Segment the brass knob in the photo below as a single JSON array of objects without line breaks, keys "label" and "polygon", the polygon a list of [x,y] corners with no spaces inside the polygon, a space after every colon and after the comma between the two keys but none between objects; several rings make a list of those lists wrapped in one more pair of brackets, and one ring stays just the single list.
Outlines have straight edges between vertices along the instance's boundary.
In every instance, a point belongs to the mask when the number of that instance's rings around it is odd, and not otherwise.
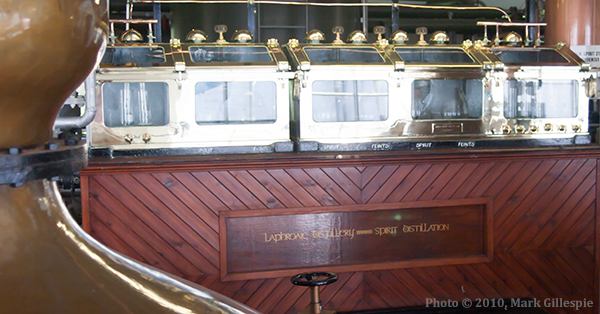
[{"label": "brass knob", "polygon": [[344,28],[341,26],[334,26],[332,30],[336,37],[333,42],[335,44],[343,44],[343,42],[340,37],[343,32],[344,32]]},{"label": "brass knob", "polygon": [[176,38],[172,38],[171,40],[170,38],[170,45],[173,49],[177,49],[181,47],[181,43],[180,39]]},{"label": "brass knob", "polygon": [[279,46],[278,39],[276,38],[269,38],[267,42],[267,46],[271,48],[275,48]]},{"label": "brass knob", "polygon": [[501,130],[502,128],[502,133],[505,134],[510,134],[512,131],[511,127],[508,125],[502,125]]},{"label": "brass knob", "polygon": [[289,47],[293,48],[297,48],[299,46],[299,42],[298,39],[292,38],[288,40],[288,43]]},{"label": "brass knob", "polygon": [[535,125],[530,125],[529,130],[530,128],[530,132],[535,133],[539,131],[539,127]]},{"label": "brass knob", "polygon": [[142,137],[142,141],[143,139],[144,143],[148,143],[151,139],[151,135],[147,133],[145,133]]},{"label": "brass knob", "polygon": [[578,125],[572,125],[572,130],[575,132],[579,132],[581,129],[582,128]]},{"label": "brass knob", "polygon": [[420,27],[416,29],[416,34],[420,36],[419,40],[417,43],[417,45],[427,45],[429,44],[425,41],[424,36],[425,35],[429,32],[428,31],[426,27]]},{"label": "brass knob", "polygon": [[553,125],[549,123],[548,123],[544,125],[544,130],[547,132],[549,132],[553,130]]},{"label": "brass knob", "polygon": [[384,39],[382,35],[386,33],[386,28],[383,26],[375,26],[373,30],[374,34],[378,35],[377,42],[380,45],[386,45],[387,43],[387,39]]},{"label": "brass knob", "polygon": [[565,132],[567,128],[565,125],[559,125],[558,127],[558,131],[563,132]]},{"label": "brass knob", "polygon": [[523,125],[515,125],[515,131],[518,133],[525,133],[526,129],[527,128]]},{"label": "brass knob", "polygon": [[221,44],[227,43],[227,42],[224,38],[224,33],[226,33],[228,29],[229,28],[225,25],[215,25],[214,27],[214,31],[219,34],[219,38],[216,41],[216,43]]},{"label": "brass knob", "polygon": [[130,134],[126,134],[124,137],[125,142],[128,142],[126,143],[131,144],[133,141],[134,137]]}]

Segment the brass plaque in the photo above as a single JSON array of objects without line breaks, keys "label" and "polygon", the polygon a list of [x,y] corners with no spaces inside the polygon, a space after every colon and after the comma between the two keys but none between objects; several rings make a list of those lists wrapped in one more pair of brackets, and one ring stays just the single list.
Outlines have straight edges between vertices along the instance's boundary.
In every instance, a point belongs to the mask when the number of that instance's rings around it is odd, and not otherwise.
[{"label": "brass plaque", "polygon": [[222,281],[289,276],[309,270],[338,271],[353,271],[485,262],[492,260],[492,242],[491,201],[487,199],[458,200],[320,207],[296,209],[233,211],[220,212],[220,268]]},{"label": "brass plaque", "polygon": [[432,123],[432,134],[459,134],[463,133],[463,123]]}]

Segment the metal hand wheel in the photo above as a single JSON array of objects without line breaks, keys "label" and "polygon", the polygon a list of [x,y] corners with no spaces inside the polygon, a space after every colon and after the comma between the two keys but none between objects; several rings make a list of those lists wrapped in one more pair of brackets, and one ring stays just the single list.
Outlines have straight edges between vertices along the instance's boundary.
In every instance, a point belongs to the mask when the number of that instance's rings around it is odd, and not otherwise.
[{"label": "metal hand wheel", "polygon": [[291,278],[291,282],[295,285],[304,286],[318,286],[327,285],[334,282],[338,280],[338,276],[336,274],[328,272],[314,272],[310,273],[304,273],[296,275]]},{"label": "metal hand wheel", "polygon": [[338,280],[338,276],[336,274],[328,272],[312,272],[308,273],[304,273],[296,275],[291,278],[291,282],[295,285],[304,286],[308,286],[311,291],[311,303],[309,309],[308,309],[300,313],[320,314],[324,314],[326,313],[321,311],[321,304],[319,296],[319,286],[327,285],[334,282]]}]

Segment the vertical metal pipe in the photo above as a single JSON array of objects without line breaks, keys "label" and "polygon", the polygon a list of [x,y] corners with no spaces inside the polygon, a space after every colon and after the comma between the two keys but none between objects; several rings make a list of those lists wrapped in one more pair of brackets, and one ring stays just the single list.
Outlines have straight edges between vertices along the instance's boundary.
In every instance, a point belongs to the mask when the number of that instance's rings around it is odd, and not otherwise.
[{"label": "vertical metal pipe", "polygon": [[[127,19],[131,19],[131,7],[132,5],[131,0],[127,0],[126,7],[125,18]],[[129,30],[130,26],[130,24],[128,23],[125,24],[125,29],[128,30]]]},{"label": "vertical metal pipe", "polygon": [[319,294],[319,286],[310,286],[311,297],[310,312],[312,314],[320,314],[321,312],[321,304]]},{"label": "vertical metal pipe", "polygon": [[363,32],[367,37],[368,40],[368,7],[365,5],[363,4],[366,4],[367,0],[362,0],[363,5],[362,10],[362,30]]},{"label": "vertical metal pipe", "polygon": [[249,0],[247,6],[248,10],[247,19],[248,17],[247,23],[247,27],[248,31],[252,34],[253,40],[252,39],[253,43],[257,38],[256,27],[256,5],[253,0]]},{"label": "vertical metal pipe", "polygon": [[[537,21],[537,0],[526,0],[527,13],[526,14],[526,21],[530,23],[536,23]],[[532,25],[528,29],[528,35],[529,42],[533,44],[535,41],[535,33],[536,35],[535,29]]]},{"label": "vertical metal pipe", "polygon": [[153,18],[157,20],[158,22],[152,27],[154,27],[154,31],[155,41],[159,43],[162,42],[162,23],[161,14],[162,16],[161,8],[161,4],[159,3],[154,3],[153,6]]},{"label": "vertical metal pipe", "polygon": [[392,32],[399,30],[399,7],[397,6],[398,2],[398,0],[393,0],[392,3],[393,3],[392,8]]}]

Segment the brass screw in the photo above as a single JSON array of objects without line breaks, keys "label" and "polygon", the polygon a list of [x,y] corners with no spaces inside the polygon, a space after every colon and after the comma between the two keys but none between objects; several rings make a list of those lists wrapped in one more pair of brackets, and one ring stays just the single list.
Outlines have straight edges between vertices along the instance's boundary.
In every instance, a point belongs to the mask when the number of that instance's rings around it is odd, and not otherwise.
[{"label": "brass screw", "polygon": [[565,132],[567,128],[566,127],[565,125],[559,125],[558,127],[558,131],[563,132]]},{"label": "brass screw", "polygon": [[128,142],[126,143],[130,144],[132,143],[134,138],[133,137],[131,134],[126,134],[124,137],[125,142]]},{"label": "brass screw", "polygon": [[516,125],[515,127],[515,131],[518,133],[525,133],[525,131],[526,129],[524,125]]},{"label": "brass screw", "polygon": [[151,139],[151,135],[147,133],[145,133],[142,137],[142,141],[143,139],[144,143],[148,143]]},{"label": "brass screw", "polygon": [[510,134],[512,130],[510,126],[506,125],[502,125],[502,128],[501,126],[503,134]]},{"label": "brass screw", "polygon": [[539,127],[535,125],[530,125],[530,127],[529,128],[532,133],[535,133],[539,131]]},{"label": "brass screw", "polygon": [[575,132],[579,132],[581,129],[582,128],[578,125],[572,125],[572,130]]},{"label": "brass screw", "polygon": [[547,132],[549,132],[553,130],[553,128],[552,124],[548,123],[544,125],[544,130]]}]

